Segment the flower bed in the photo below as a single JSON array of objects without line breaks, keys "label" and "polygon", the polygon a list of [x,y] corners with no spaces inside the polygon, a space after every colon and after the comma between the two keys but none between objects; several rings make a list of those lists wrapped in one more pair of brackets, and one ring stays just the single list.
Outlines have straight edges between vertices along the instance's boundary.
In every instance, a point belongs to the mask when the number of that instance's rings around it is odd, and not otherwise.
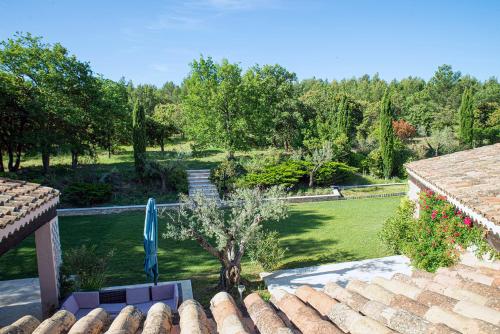
[{"label": "flower bed", "polygon": [[445,196],[438,195],[429,190],[420,192],[420,216],[418,220],[413,218],[414,205],[406,198],[401,205],[396,215],[390,218],[385,224],[380,237],[393,251],[407,255],[412,261],[412,265],[418,268],[433,272],[440,267],[446,267],[454,264],[458,261],[460,252],[469,247],[475,246],[477,256],[488,254],[493,257],[498,257],[499,253],[488,244],[485,238],[486,231],[479,226],[469,217],[465,215],[446,200]]}]

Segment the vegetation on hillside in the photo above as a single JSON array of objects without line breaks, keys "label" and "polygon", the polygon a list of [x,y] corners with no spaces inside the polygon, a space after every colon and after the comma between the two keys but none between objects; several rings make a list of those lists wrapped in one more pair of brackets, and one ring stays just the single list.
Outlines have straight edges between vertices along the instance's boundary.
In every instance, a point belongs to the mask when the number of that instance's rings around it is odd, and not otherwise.
[{"label": "vegetation on hillside", "polygon": [[[494,78],[481,82],[472,77],[453,70],[449,65],[440,66],[429,81],[414,77],[388,82],[380,79],[378,75],[331,81],[308,79],[299,81],[296,74],[279,65],[257,65],[246,69],[225,59],[218,63],[208,56],[193,60],[190,71],[180,85],[168,82],[161,88],[146,84],[136,86],[124,79],[116,82],[94,73],[89,63],[80,60],[61,45],[45,43],[42,38],[26,34],[18,34],[0,44],[0,175],[37,181],[64,189],[71,183],[91,183],[87,187],[99,188],[94,183],[106,183],[112,186],[112,199],[88,199],[95,203],[114,202],[117,194],[136,190],[173,198],[186,189],[186,180],[182,171],[195,159],[217,155],[213,162],[235,159],[241,151],[271,150],[308,162],[307,170],[310,186],[316,185],[321,167],[330,162],[343,163],[358,169],[361,173],[386,178],[405,176],[403,164],[408,161],[498,142],[500,138],[500,83]],[[134,145],[135,166],[130,166],[130,160],[123,161],[121,147]],[[262,171],[249,168],[247,177],[255,184],[264,183]],[[187,143],[180,152],[165,152],[167,146],[175,140]],[[95,163],[103,160],[103,152],[107,152],[108,159],[124,163],[110,167]],[[68,167],[54,163],[67,155],[71,157]],[[162,154],[150,153],[152,146],[159,146]],[[39,159],[40,168],[32,168],[34,159]],[[273,162],[260,165],[272,170]]]}]

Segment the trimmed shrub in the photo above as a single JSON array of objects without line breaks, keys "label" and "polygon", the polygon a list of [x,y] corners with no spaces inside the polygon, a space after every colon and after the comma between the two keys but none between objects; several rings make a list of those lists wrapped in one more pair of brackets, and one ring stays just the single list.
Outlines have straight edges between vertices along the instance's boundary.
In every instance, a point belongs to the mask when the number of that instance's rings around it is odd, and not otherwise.
[{"label": "trimmed shrub", "polygon": [[338,162],[329,162],[320,167],[316,173],[315,178],[315,184],[322,186],[328,186],[341,183],[358,171],[358,169],[350,166],[344,163]]},{"label": "trimmed shrub", "polygon": [[266,166],[263,171],[254,173],[249,173],[242,178],[238,185],[244,187],[254,187],[258,186],[263,187],[267,187],[279,185],[289,188],[294,186],[304,179],[308,175],[309,162],[289,160],[273,166]]},{"label": "trimmed shrub", "polygon": [[112,193],[112,187],[110,184],[102,183],[91,183],[80,182],[71,184],[65,188],[62,194],[63,200],[69,203],[80,206],[88,206],[107,202],[111,199]]}]

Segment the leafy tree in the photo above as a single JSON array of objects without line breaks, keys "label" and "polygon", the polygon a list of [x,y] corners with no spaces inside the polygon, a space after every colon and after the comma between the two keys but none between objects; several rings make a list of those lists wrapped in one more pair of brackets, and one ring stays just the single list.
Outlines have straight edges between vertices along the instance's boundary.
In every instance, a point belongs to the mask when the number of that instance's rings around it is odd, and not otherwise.
[{"label": "leafy tree", "polygon": [[117,145],[130,143],[132,123],[131,118],[132,113],[128,101],[128,95],[127,88],[124,78],[117,82],[107,79],[100,78],[102,98],[101,103],[101,110],[105,111],[99,119],[100,125],[99,130],[96,134],[99,139],[101,147],[105,148],[108,152],[108,157],[112,154]]},{"label": "leafy tree", "polygon": [[198,194],[193,197],[182,196],[180,208],[174,213],[165,212],[167,223],[165,237],[181,240],[194,240],[206,251],[217,259],[220,263],[221,267],[219,283],[219,288],[227,290],[240,283],[242,269],[241,262],[250,245],[254,242],[262,228],[263,223],[270,221],[277,221],[285,217],[287,213],[287,203],[282,199],[284,194],[279,188],[274,187],[268,190],[250,189],[237,189],[234,193],[230,194],[228,200],[224,203],[229,207],[225,210],[221,209],[215,199]]},{"label": "leafy tree", "polygon": [[205,145],[219,145],[228,152],[228,156],[232,157],[236,149],[246,148],[248,141],[248,126],[244,90],[242,84],[241,69],[239,65],[229,63],[225,58],[219,65],[210,58],[201,58],[192,62],[190,75],[184,81],[183,109],[186,115],[186,132],[200,144]]},{"label": "leafy tree", "polygon": [[393,126],[394,132],[397,137],[402,140],[406,140],[411,138],[415,136],[416,134],[416,128],[411,124],[403,119],[393,121]]},{"label": "leafy tree", "polygon": [[434,156],[438,156],[441,154],[451,153],[458,148],[458,144],[454,137],[453,131],[451,127],[446,127],[443,129],[434,129],[429,137],[425,138],[425,142],[428,148],[432,151]]},{"label": "leafy tree", "polygon": [[[243,77],[243,82],[245,93],[245,101],[250,107],[250,112],[251,118],[249,122],[252,126],[248,128],[252,133],[254,140],[260,145],[266,145],[271,144],[277,147],[284,147],[287,151],[295,144],[299,142],[301,128],[303,120],[301,103],[297,98],[296,90],[294,85],[297,81],[296,74],[288,71],[283,67],[279,65],[266,65],[261,67],[257,65],[247,71]],[[267,134],[265,137],[261,134]]]},{"label": "leafy tree", "polygon": [[152,115],[148,118],[149,122],[149,128],[150,138],[153,138],[155,142],[159,144],[162,152],[164,152],[165,140],[167,139],[175,133],[179,133],[181,130],[181,123],[182,121],[180,113],[179,106],[171,103],[167,104],[160,104],[156,105]]},{"label": "leafy tree", "polygon": [[6,72],[0,71],[0,122],[3,126],[0,126],[0,172],[4,172],[3,154],[6,152],[8,157],[8,171],[13,172],[18,171],[21,160],[21,155],[26,148],[32,143],[31,133],[33,130],[33,124],[31,120],[32,115],[30,111],[30,106],[33,102],[32,95],[30,88],[22,79]]},{"label": "leafy tree", "polygon": [[471,89],[466,89],[462,96],[462,101],[459,110],[459,115],[460,119],[459,126],[459,135],[461,143],[471,147],[473,146],[474,138],[473,130],[474,126],[474,115],[473,98]]},{"label": "leafy tree", "polygon": [[[29,34],[24,35],[18,34],[13,38],[0,43],[0,71],[16,79],[12,82],[17,82],[19,90],[10,96],[17,96],[18,116],[20,109],[25,109],[29,113],[30,133],[25,139],[31,143],[25,142],[21,145],[16,145],[19,158],[21,149],[29,144],[41,152],[44,170],[48,172],[50,161],[50,154],[56,150],[67,149],[76,154],[91,150],[96,143],[91,130],[95,124],[91,121],[99,110],[94,102],[99,101],[99,91],[97,87],[95,78],[88,63],[81,62],[75,56],[69,55],[68,51],[60,44],[51,45],[43,43],[40,37],[34,37]],[[24,136],[22,132],[15,132],[19,136]],[[29,99],[21,98],[22,95],[31,97]],[[26,127],[17,127],[19,131]]]},{"label": "leafy tree", "polygon": [[391,104],[390,93],[388,89],[384,95],[382,99],[380,113],[380,145],[381,153],[383,164],[383,169],[384,177],[387,178],[391,177],[394,169],[394,133],[392,123],[392,108]]},{"label": "leafy tree", "polygon": [[312,150],[310,154],[306,158],[307,161],[311,162],[311,166],[309,170],[309,187],[314,187],[314,178],[317,171],[326,163],[332,160],[333,153],[332,150],[332,146],[330,142],[325,142],[320,148],[316,148]]},{"label": "leafy tree", "polygon": [[142,105],[137,101],[136,101],[134,106],[132,118],[133,139],[134,159],[136,172],[138,176],[142,178],[144,174],[145,170],[146,158],[146,146],[147,142],[146,131],[146,121],[144,109]]}]

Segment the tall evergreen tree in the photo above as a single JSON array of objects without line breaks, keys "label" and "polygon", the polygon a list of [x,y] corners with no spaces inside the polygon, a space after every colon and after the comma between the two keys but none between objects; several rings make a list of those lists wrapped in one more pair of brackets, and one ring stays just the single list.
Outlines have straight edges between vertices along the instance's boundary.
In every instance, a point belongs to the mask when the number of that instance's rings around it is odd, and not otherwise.
[{"label": "tall evergreen tree", "polygon": [[146,148],[147,139],[146,128],[146,119],[145,115],[144,108],[137,100],[134,104],[132,119],[133,135],[133,140],[134,156],[135,166],[136,172],[139,177],[143,176],[145,168]]},{"label": "tall evergreen tree", "polygon": [[380,145],[381,155],[383,163],[383,169],[384,177],[387,178],[391,177],[393,172],[394,166],[394,158],[395,154],[394,149],[394,133],[392,123],[392,108],[389,90],[387,89],[384,94],[381,104],[380,115],[379,119],[380,121]]},{"label": "tall evergreen tree", "polygon": [[473,146],[474,136],[473,130],[474,122],[473,97],[472,92],[470,88],[466,88],[463,93],[461,103],[459,110],[459,118],[460,116],[459,125],[459,134],[461,143],[471,147]]},{"label": "tall evergreen tree", "polygon": [[344,134],[347,138],[351,137],[349,135],[349,110],[347,98],[344,94],[340,101],[337,112],[337,131],[336,136],[337,136]]}]

